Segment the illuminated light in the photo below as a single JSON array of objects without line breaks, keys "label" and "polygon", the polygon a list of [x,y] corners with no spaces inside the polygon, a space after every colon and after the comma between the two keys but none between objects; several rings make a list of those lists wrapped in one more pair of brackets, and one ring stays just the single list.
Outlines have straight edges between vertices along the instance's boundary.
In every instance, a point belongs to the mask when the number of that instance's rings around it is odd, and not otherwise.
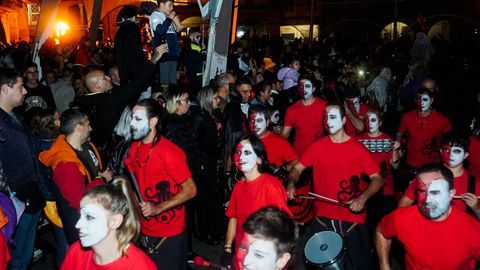
[{"label": "illuminated light", "polygon": [[359,71],[358,69],[358,75],[363,77],[365,75],[365,71],[360,69]]},{"label": "illuminated light", "polygon": [[245,33],[246,32],[239,30],[241,31],[237,31],[236,36],[239,38],[243,37]]},{"label": "illuminated light", "polygon": [[56,26],[56,36],[59,37],[64,36],[69,29],[69,27],[67,23],[59,21]]}]

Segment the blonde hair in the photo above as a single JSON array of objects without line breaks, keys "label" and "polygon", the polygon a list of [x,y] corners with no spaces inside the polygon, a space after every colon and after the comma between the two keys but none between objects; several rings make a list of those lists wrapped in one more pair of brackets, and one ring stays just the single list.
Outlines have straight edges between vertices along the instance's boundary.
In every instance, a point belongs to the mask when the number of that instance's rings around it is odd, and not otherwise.
[{"label": "blonde hair", "polygon": [[169,93],[167,95],[167,100],[165,108],[169,114],[175,114],[177,111],[177,105],[180,104],[182,97],[184,94],[189,93],[185,90],[177,89],[172,90],[174,91],[169,91]]},{"label": "blonde hair", "polygon": [[123,218],[122,224],[117,228],[116,233],[118,244],[117,250],[121,252],[122,256],[125,255],[126,249],[129,243],[136,243],[140,235],[140,227],[139,216],[136,205],[138,204],[136,197],[135,197],[127,180],[123,178],[116,178],[111,183],[95,187],[86,192],[83,197],[89,197],[96,200],[107,210],[115,214],[121,214]]}]

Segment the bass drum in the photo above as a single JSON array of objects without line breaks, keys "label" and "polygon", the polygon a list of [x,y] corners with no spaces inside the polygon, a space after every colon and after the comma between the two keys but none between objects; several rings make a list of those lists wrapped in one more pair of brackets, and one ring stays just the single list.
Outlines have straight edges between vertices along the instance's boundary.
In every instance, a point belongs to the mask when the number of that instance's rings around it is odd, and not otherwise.
[{"label": "bass drum", "polygon": [[332,270],[345,270],[344,251],[344,246],[343,241],[341,236],[335,232],[331,231],[323,231],[315,234],[308,240],[304,249],[304,254],[306,261],[306,263],[309,267],[309,269]]}]

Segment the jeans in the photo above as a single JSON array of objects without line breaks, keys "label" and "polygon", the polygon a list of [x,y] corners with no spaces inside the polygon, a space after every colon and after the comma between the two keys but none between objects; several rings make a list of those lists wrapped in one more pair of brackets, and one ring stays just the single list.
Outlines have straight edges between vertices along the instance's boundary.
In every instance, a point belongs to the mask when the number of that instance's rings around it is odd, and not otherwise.
[{"label": "jeans", "polygon": [[52,230],[54,234],[56,241],[56,264],[59,269],[66,255],[67,251],[69,247],[65,234],[62,228],[58,227],[52,223],[51,224]]},{"label": "jeans", "polygon": [[33,255],[34,245],[37,228],[37,224],[39,220],[41,210],[36,213],[31,214],[24,212],[18,224],[13,238],[15,246],[9,248],[11,259],[9,263],[8,270],[25,270],[29,264],[31,259]]}]

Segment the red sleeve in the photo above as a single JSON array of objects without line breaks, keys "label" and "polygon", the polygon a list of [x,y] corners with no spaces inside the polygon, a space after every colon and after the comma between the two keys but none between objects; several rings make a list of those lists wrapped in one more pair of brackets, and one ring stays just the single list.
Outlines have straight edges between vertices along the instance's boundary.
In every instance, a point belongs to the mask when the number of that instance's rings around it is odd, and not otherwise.
[{"label": "red sleeve", "polygon": [[87,188],[85,185],[85,176],[82,175],[74,163],[59,163],[53,173],[53,178],[55,182],[58,186],[64,198],[69,204],[72,207],[79,211],[79,202]]},{"label": "red sleeve", "polygon": [[269,199],[268,201],[272,202],[272,205],[276,206],[288,213],[290,217],[293,217],[293,215],[289,209],[287,205],[287,194],[285,189],[281,183],[281,182],[276,179],[275,178],[272,182],[273,184],[271,189],[270,190]]},{"label": "red sleeve", "polygon": [[359,143],[360,145],[359,149],[360,153],[360,161],[364,172],[369,176],[375,173],[379,173],[380,175],[380,168],[379,166],[371,154],[365,147],[364,145]]},{"label": "red sleeve", "polygon": [[395,217],[396,211],[394,211],[383,218],[380,223],[380,231],[385,238],[390,239],[397,235],[397,231]]},{"label": "red sleeve", "polygon": [[5,239],[3,233],[0,232],[0,269],[7,269],[7,266],[9,261],[11,257],[9,251],[6,240]]},{"label": "red sleeve", "polygon": [[299,159],[298,155],[290,144],[286,140],[282,140],[282,142],[283,142],[281,146],[283,150],[282,152],[283,154],[283,160],[285,160],[287,162],[291,162]]},{"label": "red sleeve", "polygon": [[187,179],[192,177],[186,161],[186,157],[184,151],[179,148],[171,154],[165,158],[165,165],[167,172],[173,179],[177,184],[183,184]]},{"label": "red sleeve", "polygon": [[300,162],[304,167],[310,167],[313,165],[314,155],[314,150],[316,143],[310,145],[301,157]]},{"label": "red sleeve", "polygon": [[417,180],[415,179],[411,181],[408,186],[404,193],[404,195],[413,201],[416,201],[415,191],[416,191]]},{"label": "red sleeve", "polygon": [[294,113],[292,107],[294,105],[292,105],[288,108],[287,109],[285,117],[285,123],[284,125],[288,127],[293,127],[294,125],[295,120],[294,117]]},{"label": "red sleeve", "polygon": [[242,183],[237,183],[234,187],[232,192],[226,213],[225,213],[227,217],[232,218],[236,218],[237,216],[237,210],[236,212],[237,206],[237,201],[238,185]]},{"label": "red sleeve", "polygon": [[446,117],[445,116],[445,121],[443,133],[444,133],[448,132],[452,130],[452,127],[450,122],[448,118]]}]

